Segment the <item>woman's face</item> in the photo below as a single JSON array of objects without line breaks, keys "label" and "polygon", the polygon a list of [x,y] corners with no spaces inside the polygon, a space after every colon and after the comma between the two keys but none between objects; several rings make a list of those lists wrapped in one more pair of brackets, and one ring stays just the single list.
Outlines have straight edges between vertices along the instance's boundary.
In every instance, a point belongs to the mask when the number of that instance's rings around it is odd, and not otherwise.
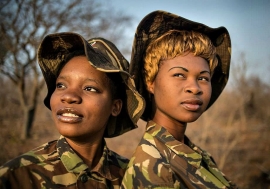
[{"label": "woman's face", "polygon": [[84,140],[94,139],[96,137],[102,137],[108,120],[110,115],[117,116],[121,110],[121,100],[112,100],[112,96],[109,85],[109,80],[106,74],[93,68],[89,63],[85,56],[77,56],[68,61],[61,71],[56,81],[56,88],[50,99],[50,104],[52,112],[52,116],[59,133],[69,139]]},{"label": "woman's face", "polygon": [[184,123],[192,122],[198,119],[205,110],[206,109],[210,99],[212,90],[211,86],[211,82],[209,66],[206,60],[200,57],[197,57],[190,53],[189,54],[175,57],[175,58],[167,60],[161,62],[159,70],[153,83],[148,84],[148,88],[154,96],[156,111],[153,119],[166,121],[165,120],[175,121],[179,122]]}]

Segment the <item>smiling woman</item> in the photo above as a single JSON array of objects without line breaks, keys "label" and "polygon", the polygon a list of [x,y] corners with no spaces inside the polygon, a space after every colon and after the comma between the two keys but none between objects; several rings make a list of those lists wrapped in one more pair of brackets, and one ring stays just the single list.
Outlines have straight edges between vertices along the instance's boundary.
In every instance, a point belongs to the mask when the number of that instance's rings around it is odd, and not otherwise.
[{"label": "smiling woman", "polygon": [[[72,140],[71,148],[77,148],[74,146],[76,141],[83,144],[91,144],[95,143],[99,144],[102,139],[106,128],[107,122],[110,116],[116,116],[120,113],[122,105],[122,99],[112,99],[112,93],[110,89],[110,82],[105,72],[98,71],[92,66],[89,63],[86,56],[76,56],[69,60],[62,69],[56,81],[56,88],[51,97],[50,105],[53,119],[60,134],[66,137],[67,141]],[[85,157],[85,162],[93,159]],[[94,149],[91,153],[95,154]],[[88,165],[91,167],[96,165]]]},{"label": "smiling woman", "polygon": [[137,122],[144,109],[144,100],[135,89],[134,82],[128,72],[128,62],[111,42],[102,38],[97,38],[87,41],[79,35],[74,33],[59,33],[46,36],[42,42],[38,51],[38,61],[42,71],[48,90],[47,96],[44,100],[45,106],[51,110],[53,119],[56,127],[61,136],[58,140],[52,141],[45,144],[8,162],[0,167],[0,188],[26,188],[28,189],[51,188],[119,188],[128,160],[107,148],[104,137],[111,137],[118,136],[137,127]]}]

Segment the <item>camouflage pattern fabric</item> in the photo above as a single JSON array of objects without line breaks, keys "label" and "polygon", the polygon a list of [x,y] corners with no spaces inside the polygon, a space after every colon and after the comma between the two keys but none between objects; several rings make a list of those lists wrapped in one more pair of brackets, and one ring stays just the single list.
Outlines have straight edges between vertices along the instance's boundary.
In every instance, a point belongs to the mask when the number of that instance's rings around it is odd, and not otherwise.
[{"label": "camouflage pattern fabric", "polygon": [[128,168],[124,176],[121,188],[127,189],[136,188],[181,188],[179,189],[187,188],[191,189],[200,188],[236,188],[236,186],[230,182],[218,168],[209,153],[208,153],[192,143],[186,136],[184,144],[174,139],[173,137],[166,129],[150,120],[147,125],[146,131],[141,141],[129,163]]},{"label": "camouflage pattern fabric", "polygon": [[118,189],[121,183],[128,160],[109,150],[105,143],[103,154],[98,164],[91,171],[88,167],[69,145],[62,135],[59,140],[53,141],[45,144],[8,162],[0,167],[0,189],[33,189],[66,188],[70,189],[81,188],[97,188],[104,189],[102,188]]}]

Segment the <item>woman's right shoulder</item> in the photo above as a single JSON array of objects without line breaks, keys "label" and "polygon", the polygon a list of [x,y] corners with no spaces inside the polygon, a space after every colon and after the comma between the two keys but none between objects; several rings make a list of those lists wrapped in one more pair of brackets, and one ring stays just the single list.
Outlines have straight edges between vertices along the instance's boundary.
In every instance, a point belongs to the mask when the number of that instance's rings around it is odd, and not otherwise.
[{"label": "woman's right shoulder", "polygon": [[43,164],[46,159],[48,159],[49,154],[54,153],[52,152],[56,151],[55,145],[56,141],[52,141],[44,144],[19,156],[15,158],[8,161],[1,166],[0,167],[0,177],[1,177],[9,172],[15,171],[20,168],[30,166],[34,164],[34,165]]},{"label": "woman's right shoulder", "polygon": [[159,140],[159,139],[152,135],[146,132],[141,140],[134,153],[130,161],[133,161],[133,163],[138,163],[146,161],[162,161],[160,162],[168,161],[168,157],[170,153],[170,151],[166,146],[166,145]]},{"label": "woman's right shoulder", "polygon": [[159,139],[154,136],[149,134],[145,134],[135,151],[129,162],[128,167],[123,180],[122,188],[130,188],[136,186],[136,188],[148,188],[145,186],[151,186],[159,188],[171,188],[174,186],[171,184],[172,178],[172,173],[169,161],[170,161],[170,152],[164,143],[162,143]]}]

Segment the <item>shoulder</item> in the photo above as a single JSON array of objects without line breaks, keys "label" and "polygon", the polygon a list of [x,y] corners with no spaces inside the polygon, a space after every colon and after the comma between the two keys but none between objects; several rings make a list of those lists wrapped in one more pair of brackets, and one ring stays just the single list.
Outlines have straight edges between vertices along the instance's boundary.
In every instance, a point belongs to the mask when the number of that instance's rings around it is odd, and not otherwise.
[{"label": "shoulder", "polygon": [[4,176],[4,175],[10,173],[8,172],[13,172],[19,169],[24,169],[24,170],[34,165],[39,165],[44,164],[44,163],[48,158],[52,158],[54,157],[54,153],[52,153],[56,150],[55,145],[56,141],[52,141],[44,144],[34,149],[15,158],[7,162],[0,167],[0,177]]},{"label": "shoulder", "polygon": [[161,187],[159,188],[166,187],[173,188],[173,178],[171,169],[170,164],[170,155],[171,153],[164,143],[163,143],[157,138],[153,136],[148,133],[145,133],[139,144],[128,165],[128,168],[125,174],[122,185],[123,188],[142,187],[148,186]]},{"label": "shoulder", "polygon": [[169,149],[164,142],[160,141],[158,137],[154,136],[147,132],[145,133],[144,133],[143,137],[140,142],[135,151],[130,161],[134,163],[135,164],[140,163],[146,161],[153,161],[158,162],[160,161],[165,162],[169,162],[169,157],[171,153]]}]

